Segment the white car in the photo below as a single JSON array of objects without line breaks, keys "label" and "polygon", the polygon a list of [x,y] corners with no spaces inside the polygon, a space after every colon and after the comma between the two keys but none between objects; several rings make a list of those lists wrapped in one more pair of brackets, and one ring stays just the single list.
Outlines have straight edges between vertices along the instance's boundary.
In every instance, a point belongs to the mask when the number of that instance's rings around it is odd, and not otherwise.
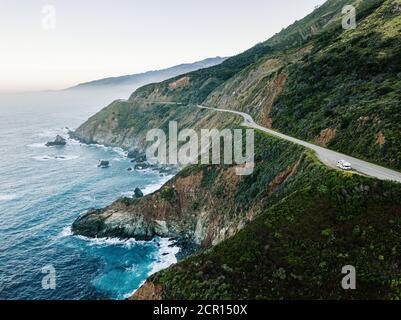
[{"label": "white car", "polygon": [[352,165],[348,162],[344,160],[341,160],[337,161],[337,167],[343,170],[352,170]]}]

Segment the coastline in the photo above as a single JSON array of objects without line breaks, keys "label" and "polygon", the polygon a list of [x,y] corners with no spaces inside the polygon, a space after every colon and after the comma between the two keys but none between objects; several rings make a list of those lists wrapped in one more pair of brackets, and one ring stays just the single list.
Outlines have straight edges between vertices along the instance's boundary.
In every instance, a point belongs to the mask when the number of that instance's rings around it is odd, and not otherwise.
[{"label": "coastline", "polygon": [[[152,275],[160,271],[168,268],[196,251],[199,248],[191,242],[183,238],[160,237],[156,236],[149,240],[137,240],[134,238],[122,238],[106,237],[96,238],[73,234],[72,225],[64,229],[60,234],[62,236],[72,236],[93,244],[94,245],[116,245],[121,244],[128,245],[131,243],[138,243],[155,242],[159,248],[154,257],[154,261],[151,265],[151,269],[148,273],[146,278],[131,292],[125,295],[124,299],[129,299],[145,284]],[[83,139],[74,134],[74,131],[68,130],[68,137],[70,141],[91,147],[102,148],[112,150],[118,153],[118,154],[131,160],[131,162],[135,162],[145,156],[145,152],[142,150],[134,149],[136,157],[129,157],[129,153],[133,150],[124,150],[122,147],[102,145],[94,141],[89,143]],[[170,175],[169,166],[159,166],[155,167],[150,167],[144,170],[139,171],[145,173],[149,171],[159,171],[167,170],[167,174],[163,175],[161,182],[147,185],[141,190],[145,196],[149,195],[158,191],[169,181],[177,175],[179,168]],[[134,191],[126,191],[122,198],[132,199]],[[80,216],[86,213],[84,211]]]}]

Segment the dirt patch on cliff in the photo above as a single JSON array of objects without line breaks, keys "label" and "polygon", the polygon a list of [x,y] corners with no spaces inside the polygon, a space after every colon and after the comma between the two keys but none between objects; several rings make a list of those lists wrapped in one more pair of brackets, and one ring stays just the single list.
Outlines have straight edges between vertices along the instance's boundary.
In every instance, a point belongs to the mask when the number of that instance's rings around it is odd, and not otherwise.
[{"label": "dirt patch on cliff", "polygon": [[258,98],[260,107],[258,122],[263,126],[268,128],[272,128],[273,124],[273,120],[269,116],[273,106],[274,102],[278,96],[282,91],[286,81],[288,77],[288,75],[284,73],[279,73],[268,83],[259,99]]},{"label": "dirt patch on cliff", "polygon": [[278,59],[267,59],[261,66],[261,70],[269,72],[280,67],[282,64],[282,62]]},{"label": "dirt patch on cliff", "polygon": [[376,140],[375,144],[381,146],[383,146],[385,144],[386,140],[384,135],[381,131],[376,134]]},{"label": "dirt patch on cliff", "polygon": [[179,200],[180,206],[182,208],[190,208],[197,196],[203,177],[203,172],[201,171],[195,174],[184,177],[179,177],[173,184],[173,186],[177,192]]},{"label": "dirt patch on cliff", "polygon": [[188,85],[191,79],[190,77],[186,76],[183,77],[169,84],[169,88],[173,90],[178,88],[180,87],[184,87]]},{"label": "dirt patch on cliff", "polygon": [[288,167],[277,175],[270,183],[269,186],[269,194],[271,194],[290,177],[294,174],[298,167],[300,163],[300,161],[297,161],[296,163],[291,166]]},{"label": "dirt patch on cliff", "polygon": [[130,297],[129,296],[128,300],[162,300],[162,286],[154,283],[148,280]]},{"label": "dirt patch on cliff", "polygon": [[326,128],[321,131],[319,135],[315,140],[317,144],[324,146],[327,146],[336,136],[336,129],[332,128]]}]

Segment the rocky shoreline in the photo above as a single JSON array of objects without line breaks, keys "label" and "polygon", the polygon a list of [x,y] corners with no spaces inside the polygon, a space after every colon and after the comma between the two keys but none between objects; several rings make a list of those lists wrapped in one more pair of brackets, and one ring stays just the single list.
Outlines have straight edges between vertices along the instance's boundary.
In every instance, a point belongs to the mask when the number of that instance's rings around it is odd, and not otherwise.
[{"label": "rocky shoreline", "polygon": [[[106,208],[90,210],[82,215],[72,224],[72,233],[89,237],[104,237],[133,238],[137,240],[150,240],[155,237],[176,238],[205,248],[219,243],[242,228],[247,219],[222,210],[223,207],[215,205],[216,198],[215,191],[205,185],[209,178],[209,174],[215,175],[215,171],[208,167],[199,166],[188,174],[184,170],[170,180],[156,192],[141,198],[121,198]],[[225,188],[235,187],[234,182],[239,179],[235,174],[235,167],[221,169],[222,181],[226,181],[223,177],[227,177],[230,185]],[[233,196],[228,193],[226,199],[219,199],[220,203],[229,202],[232,207]]]}]

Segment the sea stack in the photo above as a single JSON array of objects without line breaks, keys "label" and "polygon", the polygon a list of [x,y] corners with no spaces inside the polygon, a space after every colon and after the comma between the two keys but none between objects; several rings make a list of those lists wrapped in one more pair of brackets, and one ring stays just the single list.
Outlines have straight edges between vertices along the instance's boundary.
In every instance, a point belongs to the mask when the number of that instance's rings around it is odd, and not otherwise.
[{"label": "sea stack", "polygon": [[134,192],[134,196],[137,198],[142,198],[144,195],[142,191],[140,190],[142,189],[136,188]]},{"label": "sea stack", "polygon": [[54,141],[48,142],[46,144],[47,147],[56,146],[63,146],[67,144],[66,139],[65,139],[59,135],[57,135]]},{"label": "sea stack", "polygon": [[98,167],[103,168],[108,168],[110,165],[109,161],[103,160],[99,163]]}]

